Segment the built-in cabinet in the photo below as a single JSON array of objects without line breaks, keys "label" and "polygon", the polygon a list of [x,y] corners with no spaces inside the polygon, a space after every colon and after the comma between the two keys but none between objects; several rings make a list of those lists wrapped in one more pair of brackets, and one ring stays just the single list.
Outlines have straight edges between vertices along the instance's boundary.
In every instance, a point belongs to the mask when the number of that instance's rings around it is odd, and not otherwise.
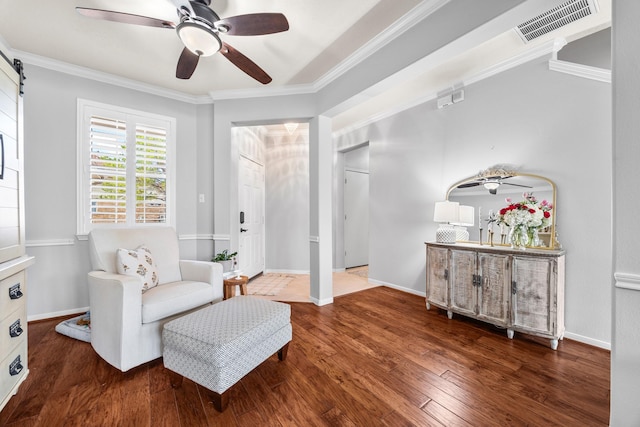
[{"label": "built-in cabinet", "polygon": [[427,243],[427,264],[426,305],[428,310],[433,305],[446,310],[450,319],[455,313],[470,317],[505,328],[510,339],[516,331],[548,338],[554,351],[564,334],[564,251],[528,249],[524,251],[514,250],[508,247],[458,243],[454,244]]},{"label": "built-in cabinet", "polygon": [[0,411],[8,403],[28,374],[28,353],[26,303],[27,288],[26,287],[27,267],[34,262],[34,258],[25,254],[23,150],[22,121],[22,100],[20,92],[20,73],[7,61],[0,57]]}]

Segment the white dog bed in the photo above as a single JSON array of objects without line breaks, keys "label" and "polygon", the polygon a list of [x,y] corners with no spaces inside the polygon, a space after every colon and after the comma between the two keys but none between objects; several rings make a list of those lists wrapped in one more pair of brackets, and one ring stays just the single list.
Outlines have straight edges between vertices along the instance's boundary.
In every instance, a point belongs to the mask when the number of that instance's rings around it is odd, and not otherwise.
[{"label": "white dog bed", "polygon": [[59,333],[72,338],[87,342],[91,342],[90,313],[88,312],[79,316],[63,321],[57,325],[56,324],[55,330]]}]

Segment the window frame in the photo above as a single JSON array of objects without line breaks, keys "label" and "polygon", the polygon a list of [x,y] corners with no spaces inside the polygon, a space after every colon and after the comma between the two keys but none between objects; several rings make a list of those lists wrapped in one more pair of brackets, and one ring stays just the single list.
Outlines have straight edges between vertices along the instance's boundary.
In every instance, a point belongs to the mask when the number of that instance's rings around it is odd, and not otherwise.
[{"label": "window frame", "polygon": [[[176,222],[176,137],[176,118],[78,98],[77,107],[77,180],[77,236],[79,240],[86,240],[90,231],[97,228],[159,227],[164,226],[171,226],[175,228]],[[122,223],[91,223],[90,218],[91,209],[90,186],[90,125],[92,116],[102,116],[125,122],[127,129],[127,152],[131,147],[128,141],[132,140],[135,152],[135,143],[136,125],[159,127],[166,130],[166,213],[165,222],[145,223],[137,223],[134,215],[127,215],[126,221]],[[135,201],[135,167],[131,168],[127,162],[127,192],[133,181],[133,197]]]}]

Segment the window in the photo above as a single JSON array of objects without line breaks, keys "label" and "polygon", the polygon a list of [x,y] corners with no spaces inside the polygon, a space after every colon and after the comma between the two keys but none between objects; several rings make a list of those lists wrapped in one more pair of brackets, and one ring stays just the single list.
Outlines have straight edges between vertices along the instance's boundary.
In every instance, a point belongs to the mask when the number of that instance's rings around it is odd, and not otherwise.
[{"label": "window", "polygon": [[78,101],[78,145],[78,163],[80,180],[78,186],[78,235],[85,235],[95,227],[137,226],[159,224],[174,224],[173,172],[175,137],[175,119],[82,100]]}]

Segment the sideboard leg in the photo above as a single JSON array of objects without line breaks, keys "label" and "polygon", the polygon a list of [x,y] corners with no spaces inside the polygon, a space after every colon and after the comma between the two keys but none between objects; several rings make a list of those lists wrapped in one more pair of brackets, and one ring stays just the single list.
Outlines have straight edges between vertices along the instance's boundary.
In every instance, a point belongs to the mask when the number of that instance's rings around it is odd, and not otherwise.
[{"label": "sideboard leg", "polygon": [[426,309],[429,310],[430,310],[431,306],[431,305],[427,300],[426,303]]},{"label": "sideboard leg", "polygon": [[507,335],[509,339],[513,339],[514,337],[514,330],[512,329],[507,329]]},{"label": "sideboard leg", "polygon": [[558,346],[558,339],[551,339],[550,341],[550,345],[552,350],[557,350]]},{"label": "sideboard leg", "polygon": [[453,312],[450,310],[448,310],[447,313],[448,318],[451,319],[452,319],[453,315]]}]

